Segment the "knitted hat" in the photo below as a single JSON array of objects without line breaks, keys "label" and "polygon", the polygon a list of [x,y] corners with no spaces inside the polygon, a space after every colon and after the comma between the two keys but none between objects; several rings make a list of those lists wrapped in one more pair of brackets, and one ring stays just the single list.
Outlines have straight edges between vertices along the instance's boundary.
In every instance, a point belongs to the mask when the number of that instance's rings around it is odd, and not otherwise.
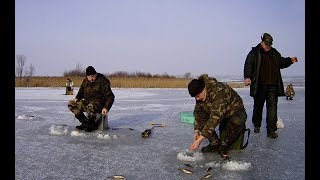
[{"label": "knitted hat", "polygon": [[265,33],[261,36],[261,40],[268,46],[271,46],[273,43],[273,39],[271,35],[267,33]]},{"label": "knitted hat", "polygon": [[192,96],[190,97],[194,97],[196,96],[202,92],[205,86],[205,84],[203,80],[194,79],[188,84],[188,88],[189,94]]},{"label": "knitted hat", "polygon": [[97,74],[96,70],[91,66],[88,66],[86,69],[86,76],[88,76],[92,75]]}]

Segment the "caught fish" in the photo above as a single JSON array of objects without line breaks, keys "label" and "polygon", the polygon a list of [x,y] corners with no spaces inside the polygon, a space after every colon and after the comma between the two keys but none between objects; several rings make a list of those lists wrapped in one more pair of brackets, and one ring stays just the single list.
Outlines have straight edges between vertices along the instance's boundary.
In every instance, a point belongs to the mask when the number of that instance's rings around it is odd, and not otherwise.
[{"label": "caught fish", "polygon": [[125,179],[125,177],[121,175],[116,175],[112,176],[108,177],[108,178],[113,179]]},{"label": "caught fish", "polygon": [[210,178],[211,176],[212,178],[212,174],[210,173],[207,174],[202,177],[201,176],[201,180]]},{"label": "caught fish", "polygon": [[184,165],[189,167],[192,168],[194,168],[189,164],[184,164]]},{"label": "caught fish", "polygon": [[179,169],[182,171],[187,174],[192,174],[193,172],[191,170],[185,169]]},{"label": "caught fish", "polygon": [[213,167],[209,167],[207,170],[207,172],[213,169],[211,168]]}]

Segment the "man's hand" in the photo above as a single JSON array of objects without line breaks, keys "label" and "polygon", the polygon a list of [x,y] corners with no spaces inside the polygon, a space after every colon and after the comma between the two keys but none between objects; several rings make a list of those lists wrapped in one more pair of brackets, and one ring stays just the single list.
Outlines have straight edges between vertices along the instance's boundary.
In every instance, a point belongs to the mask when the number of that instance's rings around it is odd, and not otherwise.
[{"label": "man's hand", "polygon": [[292,63],[298,62],[298,61],[297,57],[292,57],[291,59]]},{"label": "man's hand", "polygon": [[76,98],[74,99],[72,99],[71,102],[74,103],[78,102],[78,99]]},{"label": "man's hand", "polygon": [[201,136],[197,136],[199,137],[193,141],[193,142],[189,148],[189,150],[195,150],[199,148],[200,144],[205,138],[204,136],[200,135]]},{"label": "man's hand", "polygon": [[247,86],[251,84],[251,79],[250,78],[246,78],[244,82],[245,84],[245,86]]},{"label": "man's hand", "polygon": [[197,140],[193,141],[193,142],[189,148],[189,150],[195,150],[199,148],[201,142]]},{"label": "man's hand", "polygon": [[195,130],[194,133],[194,140],[197,140],[200,136],[200,131],[199,130]]},{"label": "man's hand", "polygon": [[105,108],[103,108],[101,114],[103,115],[101,116],[106,116],[108,112],[109,111]]}]

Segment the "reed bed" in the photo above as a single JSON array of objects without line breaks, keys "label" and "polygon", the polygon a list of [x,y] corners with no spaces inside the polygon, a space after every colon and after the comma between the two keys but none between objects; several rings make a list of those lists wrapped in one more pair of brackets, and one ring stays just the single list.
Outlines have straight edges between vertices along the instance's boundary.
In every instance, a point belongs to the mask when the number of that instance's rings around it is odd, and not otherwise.
[{"label": "reed bed", "polygon": [[[111,83],[111,88],[186,88],[191,79],[181,78],[156,78],[134,77],[111,77],[107,79],[109,79]],[[15,87],[65,87],[67,78],[70,78],[74,83],[74,87],[79,87],[83,81],[84,77],[34,77],[28,78],[25,77],[21,78],[15,78]],[[231,87],[236,88],[241,88],[246,86],[241,82],[227,82]]]}]

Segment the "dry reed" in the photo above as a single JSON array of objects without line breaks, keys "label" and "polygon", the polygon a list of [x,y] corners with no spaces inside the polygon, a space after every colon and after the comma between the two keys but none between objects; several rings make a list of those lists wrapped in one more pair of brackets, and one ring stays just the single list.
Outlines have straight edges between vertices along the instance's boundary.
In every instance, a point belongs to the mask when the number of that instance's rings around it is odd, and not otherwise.
[{"label": "dry reed", "polygon": [[[126,78],[122,77],[111,77],[107,79],[109,79],[111,83],[111,88],[186,88],[191,79],[181,78],[159,78],[129,77]],[[15,86],[18,87],[65,87],[67,77],[34,77],[28,78],[25,77],[21,78],[15,78]],[[69,77],[74,83],[74,87],[79,87],[83,81],[84,77]],[[236,88],[241,88],[245,87],[243,82],[227,82],[231,87]]]}]

